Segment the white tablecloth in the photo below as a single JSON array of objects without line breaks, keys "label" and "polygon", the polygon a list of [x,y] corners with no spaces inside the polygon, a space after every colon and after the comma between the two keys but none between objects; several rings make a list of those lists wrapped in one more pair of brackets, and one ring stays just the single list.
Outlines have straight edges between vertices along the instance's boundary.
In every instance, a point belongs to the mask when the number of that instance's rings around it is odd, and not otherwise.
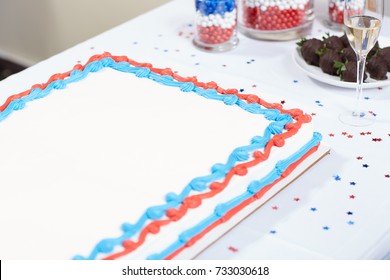
[{"label": "white tablecloth", "polygon": [[[141,62],[149,62],[158,67],[170,67],[183,76],[197,75],[201,81],[214,80],[223,87],[232,87],[263,96],[267,100],[283,103],[287,107],[299,107],[313,115],[315,129],[323,134],[324,140],[332,147],[332,152],[287,188],[197,257],[200,259],[254,258],[259,259],[380,259],[389,255],[390,247],[390,87],[376,88],[365,91],[364,103],[376,116],[376,123],[370,127],[357,128],[344,125],[339,122],[337,115],[354,104],[355,90],[341,88],[317,82],[306,75],[293,63],[292,54],[296,46],[295,41],[285,42],[256,41],[239,34],[240,44],[235,50],[224,53],[212,54],[199,51],[192,46],[191,40],[193,35],[194,0],[175,0],[164,6],[95,37],[7,79],[0,83],[0,105],[10,95],[26,90],[34,84],[46,81],[51,74],[69,70],[78,62],[84,62],[92,55],[107,51],[117,55],[122,54]],[[327,16],[326,1],[316,1],[316,19],[311,36],[321,37],[329,31],[321,22]],[[385,18],[382,35],[390,38],[390,18]]]}]

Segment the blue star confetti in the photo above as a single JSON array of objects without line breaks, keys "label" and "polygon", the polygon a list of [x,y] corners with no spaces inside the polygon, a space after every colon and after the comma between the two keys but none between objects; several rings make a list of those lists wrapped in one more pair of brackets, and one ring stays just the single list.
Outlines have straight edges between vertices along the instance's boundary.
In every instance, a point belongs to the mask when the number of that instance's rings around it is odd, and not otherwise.
[{"label": "blue star confetti", "polygon": [[338,175],[334,175],[333,177],[335,181],[341,181],[341,177]]}]

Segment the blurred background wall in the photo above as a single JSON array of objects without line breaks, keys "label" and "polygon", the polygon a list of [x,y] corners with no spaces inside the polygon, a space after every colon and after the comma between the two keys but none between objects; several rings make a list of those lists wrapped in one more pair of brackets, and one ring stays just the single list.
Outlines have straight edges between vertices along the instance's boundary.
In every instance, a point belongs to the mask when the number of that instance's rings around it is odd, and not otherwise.
[{"label": "blurred background wall", "polygon": [[5,57],[25,65],[30,65],[46,58],[113,27],[149,10],[170,1],[169,0],[52,0],[0,0],[0,57]]},{"label": "blurred background wall", "polygon": [[[0,0],[0,57],[4,57],[25,65],[30,65],[68,48],[76,44],[128,20],[153,8],[166,3],[171,0],[32,0]],[[385,0],[385,6],[386,14],[390,16],[390,0]],[[315,0],[315,2],[326,9],[327,0]],[[194,5],[194,0],[187,0],[190,5]],[[389,25],[389,21],[383,24]]]}]

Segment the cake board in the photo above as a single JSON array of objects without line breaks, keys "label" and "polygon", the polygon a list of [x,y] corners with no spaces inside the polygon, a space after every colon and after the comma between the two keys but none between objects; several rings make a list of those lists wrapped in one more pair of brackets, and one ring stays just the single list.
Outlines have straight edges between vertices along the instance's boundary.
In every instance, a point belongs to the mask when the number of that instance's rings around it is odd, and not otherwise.
[{"label": "cake board", "polygon": [[242,221],[252,214],[275,196],[286,188],[317,163],[330,153],[331,148],[328,143],[322,142],[317,151],[310,155],[300,164],[295,168],[289,176],[275,184],[275,185],[260,198],[255,201],[214,229],[206,234],[204,237],[199,240],[192,246],[187,248],[176,255],[173,259],[179,260],[194,259],[205,250],[225,235]]},{"label": "cake board", "polygon": [[[130,202],[130,198],[138,197],[132,194],[132,191],[140,191],[148,188],[129,188],[128,185],[123,183],[129,181],[118,175],[126,175],[132,162],[126,162],[134,158],[138,165],[140,160],[152,158],[154,164],[156,161],[155,153],[150,149],[155,146],[156,136],[170,135],[164,127],[164,131],[156,129],[142,130],[145,127],[153,127],[156,119],[167,118],[165,122],[180,121],[181,124],[185,112],[189,117],[185,123],[189,130],[183,134],[184,127],[172,125],[173,133],[176,137],[189,135],[199,147],[214,147],[210,151],[214,152],[210,159],[203,158],[210,153],[198,153],[196,149],[184,149],[181,145],[190,139],[185,138],[177,143],[159,136],[158,142],[164,149],[157,149],[167,151],[169,158],[173,156],[169,151],[177,150],[179,143],[185,152],[185,159],[180,158],[173,160],[173,163],[188,161],[188,164],[174,165],[169,175],[175,177],[182,176],[183,182],[169,187],[169,191],[176,195],[167,197],[168,199],[162,207],[176,207],[171,205],[174,202],[176,206],[178,194],[188,196],[187,191],[195,186],[185,184],[194,174],[204,174],[210,162],[214,162],[216,158],[225,158],[234,149],[258,133],[259,118],[256,115],[249,119],[247,114],[242,109],[229,113],[222,123],[214,115],[225,116],[227,103],[233,105],[239,101],[240,106],[244,106],[248,111],[263,111],[257,103],[260,101],[253,95],[220,95],[217,91],[210,91],[209,87],[215,87],[214,83],[204,84],[193,79],[177,77],[182,82],[173,82],[173,87],[168,92],[174,91],[176,94],[156,95],[150,96],[145,94],[140,95],[138,102],[124,102],[126,96],[128,101],[133,101],[126,88],[137,88],[138,91],[150,94],[162,91],[158,83],[153,82],[151,79],[139,79],[141,77],[152,76],[155,80],[166,80],[169,85],[173,80],[165,76],[167,70],[171,75],[174,75],[167,69],[160,70],[164,75],[160,75],[145,67],[151,67],[146,63],[136,67],[130,67],[125,57],[110,58],[108,54],[92,57],[85,67],[76,64],[74,71],[53,75],[46,84],[35,86],[30,90],[14,96],[10,100],[10,109],[3,112],[5,118],[11,111],[23,109],[26,103],[35,98],[46,97],[54,89],[65,89],[67,84],[85,77],[87,73],[96,71],[105,67],[101,60],[113,67],[125,67],[131,73],[135,71],[137,76],[113,70],[102,71],[84,80],[83,83],[76,83],[68,88],[65,95],[59,93],[32,103],[27,108],[31,112],[28,114],[16,114],[6,122],[2,131],[6,135],[23,135],[16,138],[21,144],[15,143],[11,138],[8,146],[20,148],[16,150],[18,153],[15,158],[15,151],[4,150],[11,153],[8,158],[13,159],[11,166],[8,161],[4,166],[9,169],[9,184],[16,184],[16,187],[10,188],[7,194],[13,198],[18,197],[17,202],[23,206],[16,209],[16,204],[8,207],[15,207],[15,217],[17,216],[26,223],[14,222],[18,219],[4,220],[13,227],[9,227],[8,235],[16,240],[15,233],[18,233],[22,241],[29,242],[28,245],[34,248],[35,244],[53,244],[46,247],[45,254],[41,248],[31,249],[26,252],[30,254],[30,258],[46,258],[48,256],[61,259],[80,251],[87,252],[73,257],[75,259],[99,259],[103,253],[107,254],[104,259],[129,258],[127,250],[134,250],[134,241],[126,243],[122,250],[123,240],[128,239],[127,234],[129,228],[131,233],[134,227],[124,223],[124,228],[118,227],[123,221],[137,221],[137,217],[128,217],[135,212],[133,209],[136,205],[143,210],[145,205],[156,205],[155,207],[148,207],[146,217],[153,221],[141,230],[136,246],[144,242],[143,238],[147,235],[153,238],[151,233],[157,233],[160,230],[160,223],[168,222],[166,220],[161,220],[160,214],[164,212],[158,211],[161,208],[160,203],[155,203],[151,195],[156,195],[154,191],[142,196],[142,203],[134,199]],[[257,198],[253,210],[289,183],[288,181],[263,198],[257,192],[264,194],[263,189],[257,190],[258,185],[257,179],[253,181],[255,189],[250,185],[254,177],[245,176],[247,168],[234,170],[230,166],[229,171],[220,172],[219,169],[225,165],[215,164],[218,177],[226,172],[239,176],[233,178],[234,183],[226,181],[231,187],[233,183],[236,188],[233,187],[234,196],[230,194],[222,201],[218,196],[214,203],[215,205],[209,205],[212,213],[212,223],[218,223],[218,226],[224,226],[224,222],[229,220],[230,226],[223,227],[221,230],[211,231],[212,238],[207,237],[205,243],[190,247],[195,243],[191,239],[208,234],[208,223],[205,231],[198,232],[198,229],[195,230],[193,219],[197,218],[203,224],[204,216],[194,216],[194,211],[189,211],[184,229],[191,229],[191,236],[179,226],[176,232],[185,234],[179,235],[180,247],[176,246],[177,234],[171,234],[170,229],[164,233],[164,240],[170,239],[175,248],[168,247],[169,250],[162,248],[162,253],[156,257],[169,259],[184,249],[191,249],[195,251],[182,258],[191,259],[251,212],[250,207],[243,207],[244,212],[230,223],[230,211],[222,204],[223,201],[233,201],[228,207],[237,207],[248,199],[253,200],[252,196]],[[267,161],[269,169],[254,170],[257,178],[259,172],[266,174],[276,174],[264,181],[264,185],[260,187],[269,190],[268,185],[274,187],[274,181],[281,177],[285,178],[293,170],[288,167],[295,162],[303,163],[294,156],[296,153],[300,158],[310,151],[312,153],[311,146],[317,148],[320,135],[313,133],[310,126],[304,130],[302,136],[309,136],[297,146],[295,141],[288,141],[294,143],[295,147],[283,145],[283,139],[277,137],[273,141],[276,141],[269,145],[282,146],[289,151],[298,151],[283,160],[280,157],[273,158],[273,162]],[[20,199],[20,180],[15,181],[14,178],[19,176],[21,163],[20,160],[24,159],[24,170],[29,176],[23,176],[29,180],[21,185],[27,188],[23,193],[31,191],[30,185],[42,187],[43,194],[35,199],[43,199],[41,204],[30,196],[23,196],[23,200]],[[35,242],[34,238],[22,239],[26,223],[36,223],[36,217],[42,217],[41,224],[48,225],[46,236],[37,235],[41,242]],[[156,258],[154,251],[159,251],[160,242],[157,239],[151,241],[144,251],[134,253],[133,259]],[[221,137],[204,137],[206,134],[193,133],[193,128],[200,126],[191,125],[195,120],[198,125],[200,115],[205,119],[201,128],[207,124],[210,128],[208,131]],[[122,128],[129,128],[129,117],[121,115],[126,112],[148,112],[142,122],[132,122],[131,130]],[[146,185],[159,186],[162,185],[160,176],[153,176],[158,181],[150,182],[151,177],[135,179],[136,171],[131,178],[132,185],[145,182]],[[194,90],[220,101],[219,103],[205,102],[195,95],[181,94],[174,87],[181,87],[181,92],[189,92]],[[100,174],[106,174],[106,165],[115,161],[115,176],[104,177],[102,181]],[[71,180],[73,176],[69,177],[61,171],[70,169],[75,174],[80,174],[81,178],[77,185]],[[269,117],[287,123],[291,119],[280,115],[280,112],[270,111]],[[153,154],[145,156],[141,149],[126,149],[128,154],[125,156],[122,147],[146,147]],[[292,111],[291,114],[300,116],[299,122],[309,122],[311,119],[300,111]],[[60,254],[56,247],[58,236],[61,236],[61,244],[64,244],[67,238],[69,245],[62,246],[63,252]],[[31,165],[25,153],[33,153],[31,157],[44,163]],[[193,163],[198,160],[207,161],[205,169],[201,165],[196,172]],[[21,256],[8,244],[9,253],[4,256],[14,256],[14,258]],[[250,150],[259,151],[262,145],[254,147],[265,138],[256,139]],[[109,107],[109,114],[115,116],[115,123],[106,120],[107,110]],[[194,105],[199,103],[204,113],[206,111],[212,115],[200,114]],[[76,243],[72,235],[75,228],[78,234],[85,236],[85,238],[77,238]],[[229,157],[228,163],[236,165],[239,159],[235,157]],[[107,145],[105,139],[116,141],[107,149],[100,148]],[[166,156],[161,156],[158,166],[166,165]],[[173,104],[175,110],[168,110],[160,104]],[[92,202],[85,212],[85,198],[88,202],[93,193]],[[139,110],[139,104],[147,104],[147,110]],[[244,113],[245,119],[242,119],[241,115],[233,118],[233,113]],[[176,106],[179,96],[185,107]],[[220,145],[227,138],[232,146]],[[263,159],[260,153],[253,162],[259,162]],[[175,211],[169,214],[172,221],[175,221]],[[205,90],[186,80],[194,81],[199,86],[206,86]],[[223,124],[230,129],[221,127],[220,136],[216,131]],[[152,100],[156,115],[151,115]],[[32,166],[39,167],[38,173],[30,168]],[[115,201],[109,204],[112,208],[100,206],[107,205],[107,201]],[[23,139],[29,138],[29,145],[25,145]],[[195,112],[189,113],[188,108],[195,108]],[[222,183],[212,187],[221,189]],[[116,90],[112,90],[111,85],[114,81]],[[29,114],[35,114],[34,123]],[[234,121],[237,130],[231,130]],[[58,149],[58,143],[67,143]],[[101,223],[101,217],[110,217]],[[140,156],[131,154],[134,152],[141,152]],[[266,128],[271,125],[264,119]],[[142,134],[134,134],[133,131],[142,131]],[[159,188],[165,195],[168,190]],[[248,99],[248,102],[244,102],[238,97]],[[83,147],[76,152],[73,147]],[[45,141],[41,141],[41,135],[45,135]],[[239,178],[244,178],[248,184],[242,182]],[[41,155],[41,149],[46,151],[44,156]],[[90,105],[92,99],[94,106],[85,106],[85,104]],[[180,133],[177,134],[177,127],[181,127]],[[72,207],[67,206],[69,201],[72,201]],[[146,140],[150,141],[149,145],[144,145]],[[190,157],[188,151],[195,151]],[[288,168],[288,174],[281,174]],[[26,221],[26,214],[32,216]],[[238,194],[240,201],[234,200]],[[182,207],[192,207],[191,203]],[[36,211],[23,211],[24,208]],[[71,229],[70,231],[63,231],[63,228]],[[168,102],[168,98],[173,98],[172,102]],[[88,108],[88,114],[85,114],[85,108]],[[231,133],[222,136],[222,132]],[[118,191],[126,195],[117,195]],[[139,220],[143,223],[143,214]],[[40,176],[42,169],[45,176]],[[95,226],[102,226],[96,231]],[[215,151],[224,149],[214,155]],[[253,125],[249,125],[249,121],[253,121]],[[177,115],[180,114],[181,118],[178,120]],[[278,131],[278,126],[272,128]],[[174,153],[178,156],[184,153]],[[64,222],[69,222],[71,224],[65,225]],[[247,125],[242,126],[244,120]],[[29,126],[22,125],[29,122]],[[183,191],[181,186],[186,185]],[[276,104],[275,107],[278,108],[281,106]],[[44,185],[41,180],[46,180]],[[29,226],[34,229],[34,224]],[[164,90],[170,89],[164,86]],[[213,105],[221,105],[219,108]],[[180,108],[186,108],[183,112]],[[111,135],[117,135],[113,139]],[[243,136],[243,139],[235,139]],[[211,140],[217,142],[211,144]],[[168,148],[169,143],[173,147]],[[212,177],[211,181],[217,181]],[[47,197],[53,197],[48,201]],[[194,205],[198,205],[198,199]],[[80,157],[82,151],[84,156]],[[70,218],[73,214],[74,220]],[[23,127],[23,130],[16,128]]]}]

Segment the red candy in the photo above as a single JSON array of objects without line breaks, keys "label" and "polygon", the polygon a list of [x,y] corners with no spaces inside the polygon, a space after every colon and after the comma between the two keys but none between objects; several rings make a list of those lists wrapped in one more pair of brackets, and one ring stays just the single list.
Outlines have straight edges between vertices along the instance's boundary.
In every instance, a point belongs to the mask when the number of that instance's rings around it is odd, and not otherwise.
[{"label": "red candy", "polygon": [[261,10],[260,7],[256,7],[252,8],[248,6],[243,6],[244,9],[242,13],[243,17],[243,24],[248,28],[260,30],[280,30],[292,28],[300,25],[304,23],[305,19],[306,5],[304,9],[286,9],[280,10],[278,6],[269,7],[264,11]]},{"label": "red candy", "polygon": [[223,28],[214,26],[208,27],[203,27],[199,25],[197,26],[198,36],[199,40],[205,43],[210,44],[218,44],[223,43],[229,41],[232,36],[234,33],[236,27],[234,26],[230,28]]},{"label": "red candy", "polygon": [[336,23],[343,24],[344,17],[343,15],[344,11],[338,9],[337,5],[335,5],[331,6],[333,7],[329,6],[329,16],[332,21]]}]

